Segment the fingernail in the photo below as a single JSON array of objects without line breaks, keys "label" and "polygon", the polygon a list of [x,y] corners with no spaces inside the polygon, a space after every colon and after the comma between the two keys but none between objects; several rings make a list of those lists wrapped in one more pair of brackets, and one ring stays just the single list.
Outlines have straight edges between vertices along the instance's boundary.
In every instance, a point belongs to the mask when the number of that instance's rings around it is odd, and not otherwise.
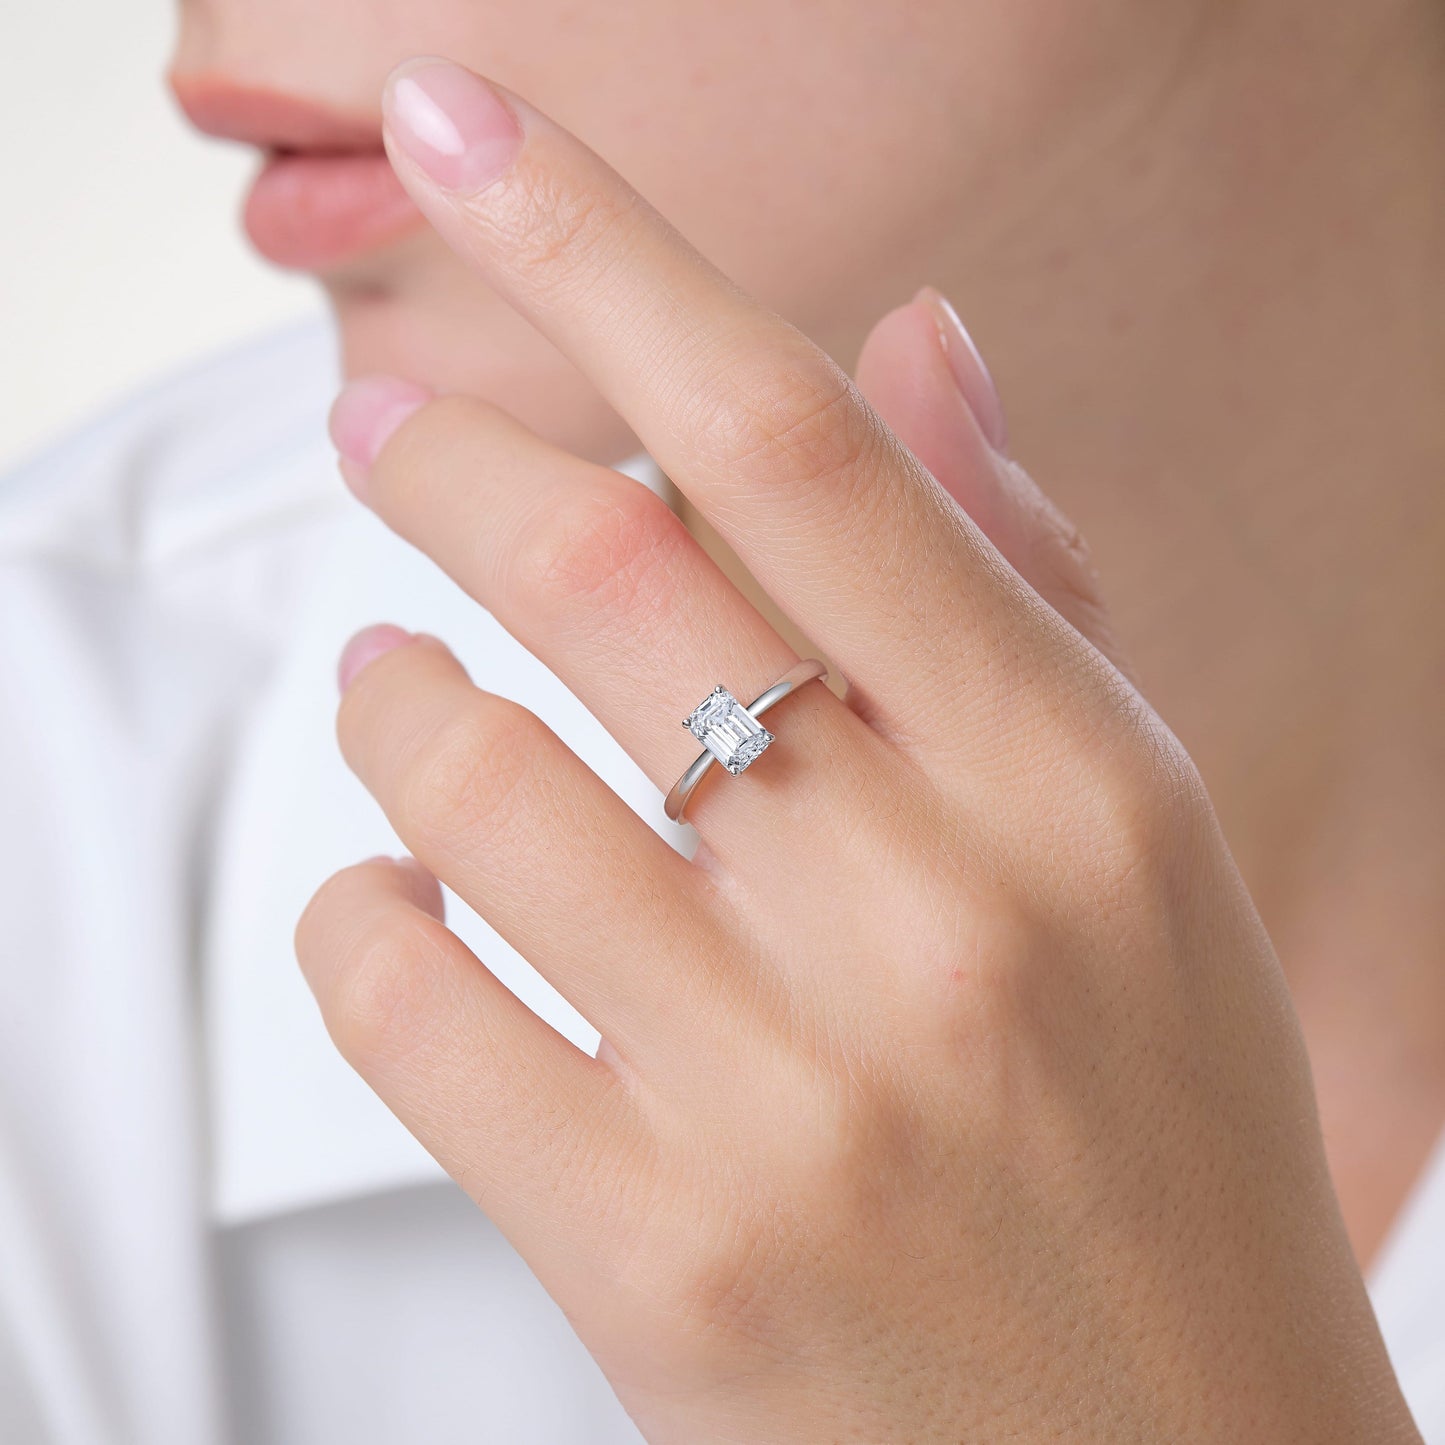
[{"label": "fingernail", "polygon": [[352,636],[343,649],[338,662],[337,675],[339,689],[343,694],[362,669],[381,655],[411,640],[412,634],[400,627],[389,623],[367,626]]},{"label": "fingernail", "polygon": [[925,286],[913,298],[929,306],[937,326],[941,345],[954,380],[988,441],[999,452],[1007,449],[1007,430],[1001,401],[987,366],[952,304],[933,287]]},{"label": "fingernail", "polygon": [[329,434],[342,459],[341,472],[355,493],[363,495],[366,477],[383,444],[404,420],[419,408],[431,395],[425,388],[393,376],[375,375],[355,379],[345,386],[334,401],[328,419]]},{"label": "fingernail", "polygon": [[383,112],[389,133],[406,155],[440,187],[469,195],[491,184],[506,171],[522,147],[522,131],[514,114],[491,86],[471,72],[449,61],[427,58],[409,62],[391,75],[383,95]]}]

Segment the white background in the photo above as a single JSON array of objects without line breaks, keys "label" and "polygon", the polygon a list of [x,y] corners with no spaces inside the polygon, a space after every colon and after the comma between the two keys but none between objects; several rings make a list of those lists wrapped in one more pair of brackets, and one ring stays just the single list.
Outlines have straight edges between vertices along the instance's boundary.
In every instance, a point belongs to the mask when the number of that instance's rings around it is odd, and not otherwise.
[{"label": "white background", "polygon": [[238,228],[239,205],[255,153],[197,137],[186,127],[162,82],[175,24],[175,0],[0,0],[0,50],[6,78],[0,89],[0,470],[111,398],[204,351],[320,308],[320,293],[312,283],[268,268],[250,252]]}]

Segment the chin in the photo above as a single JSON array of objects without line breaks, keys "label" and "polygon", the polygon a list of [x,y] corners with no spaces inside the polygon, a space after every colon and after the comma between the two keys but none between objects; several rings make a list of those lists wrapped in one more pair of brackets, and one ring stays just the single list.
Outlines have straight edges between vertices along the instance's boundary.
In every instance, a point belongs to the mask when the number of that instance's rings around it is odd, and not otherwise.
[{"label": "chin", "polygon": [[392,277],[386,280],[353,276],[325,279],[327,295],[337,323],[343,372],[346,377],[382,372],[406,377],[441,394],[471,394],[508,412],[545,439],[592,460],[611,464],[636,452],[640,445],[632,432],[579,370],[500,298],[475,284],[462,293]]}]

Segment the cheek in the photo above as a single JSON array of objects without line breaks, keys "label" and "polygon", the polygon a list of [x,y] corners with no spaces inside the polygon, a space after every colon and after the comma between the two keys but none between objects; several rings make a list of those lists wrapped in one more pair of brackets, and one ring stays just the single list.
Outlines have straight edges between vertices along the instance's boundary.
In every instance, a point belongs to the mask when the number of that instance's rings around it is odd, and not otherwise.
[{"label": "cheek", "polygon": [[[526,95],[602,152],[729,275],[850,363],[871,321],[927,280],[947,285],[980,232],[1005,224],[1061,137],[1078,137],[1092,92],[1122,85],[1139,54],[1203,0],[1095,0],[1083,7],[1070,0],[837,1],[823,25],[815,7],[751,0],[723,7],[690,0],[632,0],[623,7],[576,7],[558,0],[379,0],[344,19],[340,0],[306,0],[286,52],[313,72],[305,88],[315,91],[328,67],[368,103],[390,63],[421,50],[453,55]],[[567,364],[482,287],[429,235],[369,262],[365,273],[332,279],[349,371],[396,369],[443,390],[467,389],[502,404],[551,438],[595,456],[621,444],[623,433]],[[240,0],[189,0],[230,14]],[[343,56],[333,42],[343,23],[349,40]],[[256,0],[252,17],[282,0]]]},{"label": "cheek", "polygon": [[903,0],[880,7],[874,0],[841,0],[825,8],[752,0],[720,7],[691,0],[633,0],[621,8],[603,6],[566,15],[556,2],[435,5],[397,28],[411,49],[426,26],[456,26],[454,33],[429,40],[521,92],[596,147],[726,272],[849,361],[870,321],[928,279],[941,280],[955,267],[945,263],[980,230],[979,208],[998,205],[1014,169],[1036,174],[1041,150],[1078,126],[1087,95],[1104,88],[1154,34],[1182,0],[1149,6],[1138,0],[953,0]]}]

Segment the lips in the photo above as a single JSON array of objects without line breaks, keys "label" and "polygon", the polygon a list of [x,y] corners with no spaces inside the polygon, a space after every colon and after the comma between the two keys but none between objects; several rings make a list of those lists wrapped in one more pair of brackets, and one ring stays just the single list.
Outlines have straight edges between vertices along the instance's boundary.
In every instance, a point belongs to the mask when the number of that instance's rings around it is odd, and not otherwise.
[{"label": "lips", "polygon": [[267,156],[251,186],[243,211],[244,227],[255,249],[277,266],[322,272],[397,239],[421,224],[423,219],[395,176],[383,149],[379,125],[284,93],[239,85],[214,77],[172,75],[171,86],[189,122],[204,133],[258,147]]}]

